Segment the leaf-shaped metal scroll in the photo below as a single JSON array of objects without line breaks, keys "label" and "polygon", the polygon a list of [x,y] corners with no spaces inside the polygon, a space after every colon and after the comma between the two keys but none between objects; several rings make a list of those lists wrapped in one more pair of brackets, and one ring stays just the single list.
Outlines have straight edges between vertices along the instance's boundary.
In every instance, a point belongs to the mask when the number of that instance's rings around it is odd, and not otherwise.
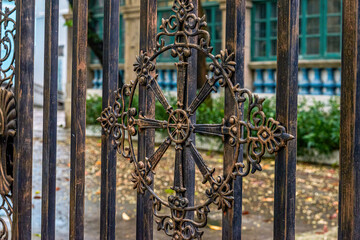
[{"label": "leaf-shaped metal scroll", "polygon": [[8,0],[8,2],[12,2],[0,10],[0,27],[1,31],[0,44],[1,51],[0,64],[0,153],[1,157],[0,172],[0,193],[1,197],[0,202],[0,239],[9,239],[13,217],[13,205],[12,201],[13,197],[14,165],[14,157],[15,153],[14,148],[14,138],[16,134],[16,119],[17,117],[15,97],[12,89],[15,76],[15,50],[16,27],[15,16],[16,8],[14,0]]}]

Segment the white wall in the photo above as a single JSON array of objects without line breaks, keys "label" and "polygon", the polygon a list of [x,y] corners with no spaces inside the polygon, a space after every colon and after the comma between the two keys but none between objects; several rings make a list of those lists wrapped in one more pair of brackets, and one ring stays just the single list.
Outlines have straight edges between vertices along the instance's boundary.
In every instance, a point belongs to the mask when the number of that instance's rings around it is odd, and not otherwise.
[{"label": "white wall", "polygon": [[[34,82],[34,104],[39,106],[43,106],[43,99],[44,57],[44,35],[45,27],[44,29],[45,17],[45,0],[36,0],[35,7],[35,49]],[[59,10],[60,11],[59,18],[59,63],[58,82],[59,96],[58,94],[59,101],[63,102],[65,97],[65,93],[66,75],[67,71],[66,67],[67,51],[67,27],[64,25],[65,21],[62,15],[68,13],[69,5],[67,0],[62,0],[58,2],[60,3]]]}]

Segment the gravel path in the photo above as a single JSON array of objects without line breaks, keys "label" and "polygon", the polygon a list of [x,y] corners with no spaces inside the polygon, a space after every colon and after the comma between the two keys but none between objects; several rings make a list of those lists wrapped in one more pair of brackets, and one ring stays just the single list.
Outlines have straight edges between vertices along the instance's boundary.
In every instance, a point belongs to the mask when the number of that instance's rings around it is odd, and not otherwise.
[{"label": "gravel path", "polygon": [[[297,168],[297,190],[296,227],[297,239],[336,239],[338,198],[337,192],[338,188],[338,168],[298,163]],[[243,239],[260,240],[272,239],[273,218],[274,160],[268,159],[262,162],[263,171],[249,176],[243,179]],[[85,239],[99,239],[100,187],[100,148],[101,144],[99,138],[87,138],[86,161],[86,203],[85,224],[86,234]],[[69,186],[70,172],[69,167],[70,161],[69,130],[63,129],[63,122],[59,121],[58,134],[57,163],[57,201],[56,218],[57,232],[56,239],[68,239]],[[132,168],[128,161],[119,157],[117,172],[118,177],[117,182],[118,189],[117,194],[117,239],[135,239],[136,194],[132,187],[130,176]],[[35,109],[34,128],[33,196],[33,239],[40,239],[41,217],[41,180],[42,136],[42,116],[41,109]],[[169,149],[157,169],[155,180],[157,193],[165,198],[169,194],[173,179],[174,149]],[[209,224],[204,230],[204,239],[220,239],[221,233],[221,215],[220,211],[214,211],[209,217]],[[208,164],[220,171],[222,164],[222,155],[216,152],[202,152],[203,157]],[[201,183],[202,178],[197,171],[196,176],[197,185],[196,190],[196,198],[200,202],[206,188]],[[163,234],[158,232],[154,229],[155,239],[166,239]],[[59,119],[63,119],[64,113],[59,111]]]}]

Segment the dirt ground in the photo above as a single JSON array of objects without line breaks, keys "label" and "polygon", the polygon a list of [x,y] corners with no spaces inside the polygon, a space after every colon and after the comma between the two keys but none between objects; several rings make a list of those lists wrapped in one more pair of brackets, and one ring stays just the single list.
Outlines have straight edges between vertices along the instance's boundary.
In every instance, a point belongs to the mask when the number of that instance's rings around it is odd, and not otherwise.
[{"label": "dirt ground", "polygon": [[[337,239],[338,179],[338,169],[334,167],[297,163],[296,229],[297,239]],[[259,240],[272,239],[273,225],[274,159],[267,159],[262,162],[263,171],[243,178],[243,212],[242,239]],[[100,149],[101,143],[99,138],[86,138],[86,180],[85,239],[99,239],[100,209]],[[116,229],[117,239],[135,239],[136,211],[136,191],[132,189],[131,175],[132,165],[125,159],[119,157],[117,165],[117,212]],[[63,124],[60,120],[58,130],[57,197],[56,222],[57,228],[56,239],[68,239],[68,233],[70,161],[69,131],[62,128]],[[41,160],[42,156],[41,115],[39,109],[35,114],[35,136],[34,140],[33,185],[33,239],[40,239],[41,217]],[[165,198],[169,193],[173,181],[174,155],[174,149],[170,148],[167,152],[157,169],[155,177],[155,187],[157,193]],[[204,239],[221,239],[221,212],[213,210],[209,217],[208,225],[204,230]],[[222,155],[217,152],[200,152],[206,162],[221,172],[222,164]],[[206,188],[201,183],[202,177],[198,171],[196,177],[197,186],[195,195],[198,201],[202,199]],[[167,239],[162,232],[157,232],[155,225],[154,233],[155,239]]]}]

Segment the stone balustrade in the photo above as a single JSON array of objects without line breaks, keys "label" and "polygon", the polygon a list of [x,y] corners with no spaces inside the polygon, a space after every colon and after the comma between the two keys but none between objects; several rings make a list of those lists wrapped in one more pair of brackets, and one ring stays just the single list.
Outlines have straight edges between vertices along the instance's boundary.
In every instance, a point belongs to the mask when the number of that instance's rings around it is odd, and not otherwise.
[{"label": "stone balustrade", "polygon": [[[299,93],[301,95],[328,95],[326,96],[340,95],[341,77],[341,72],[340,67],[333,60],[327,64],[319,64],[318,62],[310,63],[299,63],[299,71],[298,75]],[[265,64],[262,65],[258,64],[252,64],[253,76],[253,88],[255,93],[269,93],[267,94],[275,93],[276,87],[276,72],[275,65]]]}]

